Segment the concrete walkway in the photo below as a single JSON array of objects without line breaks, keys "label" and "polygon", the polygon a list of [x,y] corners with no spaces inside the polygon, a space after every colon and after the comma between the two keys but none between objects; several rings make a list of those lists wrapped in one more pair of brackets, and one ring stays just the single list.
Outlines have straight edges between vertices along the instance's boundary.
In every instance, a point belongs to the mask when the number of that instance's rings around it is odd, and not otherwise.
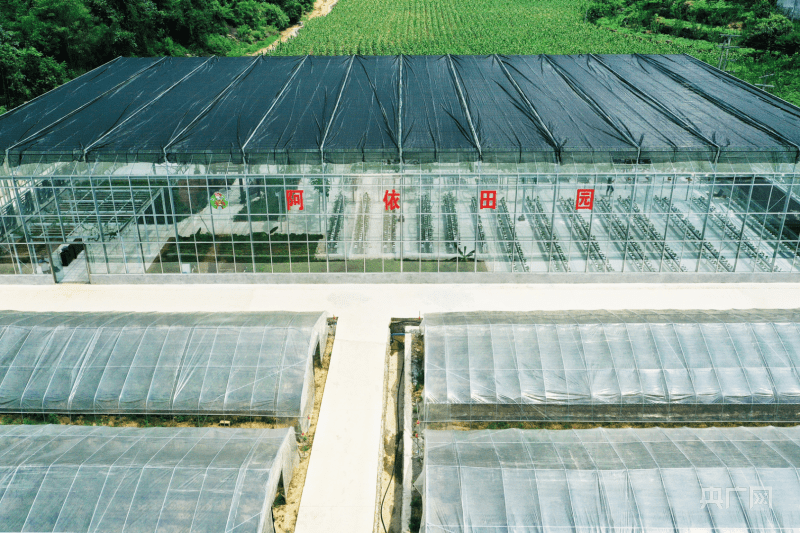
[{"label": "concrete walkway", "polygon": [[327,310],[339,317],[335,343],[296,531],[300,533],[371,533],[373,525],[379,457],[383,372],[390,317],[415,317],[424,312],[484,310],[582,309],[680,309],[781,308],[800,307],[800,284],[635,285],[631,284],[514,285],[508,284],[478,285],[295,285],[117,285],[3,286],[0,295],[0,309],[76,311],[122,310],[137,311],[166,311]]}]

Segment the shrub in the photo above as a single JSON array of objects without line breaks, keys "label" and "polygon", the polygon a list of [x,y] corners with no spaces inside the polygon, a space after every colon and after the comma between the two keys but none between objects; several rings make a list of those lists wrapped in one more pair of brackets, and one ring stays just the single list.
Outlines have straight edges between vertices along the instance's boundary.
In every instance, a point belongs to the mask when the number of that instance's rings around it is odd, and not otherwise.
[{"label": "shrub", "polygon": [[764,50],[776,50],[778,42],[784,42],[783,38],[791,34],[794,28],[792,22],[784,16],[776,13],[772,13],[768,17],[761,19],[755,19],[751,18],[745,23],[744,32],[744,45],[753,48]]},{"label": "shrub", "polygon": [[273,26],[279,30],[282,30],[288,28],[290,24],[289,18],[283,10],[279,6],[272,4],[264,4],[264,17],[265,25]]}]

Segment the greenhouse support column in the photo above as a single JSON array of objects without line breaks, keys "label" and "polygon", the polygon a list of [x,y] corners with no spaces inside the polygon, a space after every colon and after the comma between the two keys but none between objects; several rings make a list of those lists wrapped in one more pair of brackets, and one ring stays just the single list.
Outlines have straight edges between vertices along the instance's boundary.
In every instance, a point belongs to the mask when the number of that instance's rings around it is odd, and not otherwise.
[{"label": "greenhouse support column", "polygon": [[[637,178],[635,174],[633,175],[629,206],[627,215],[628,223],[626,240],[630,240],[631,236],[631,225],[635,214],[633,208],[635,203],[637,188]],[[647,240],[648,236],[645,232],[644,236],[643,262],[647,258],[647,254],[652,250],[653,243],[648,244]],[[661,271],[661,267],[659,267],[659,272]],[[627,243],[626,245],[626,251],[627,249]]]},{"label": "greenhouse support column", "polygon": [[[219,266],[217,257],[216,240],[216,233],[214,221],[214,216],[213,212],[214,208],[211,203],[211,196],[209,184],[209,174],[207,171],[204,177],[205,181],[205,185],[207,192],[206,197],[208,200],[208,205],[211,228],[211,246],[214,251],[214,255],[215,273],[219,273]],[[195,243],[195,249],[198,254],[198,274],[199,272],[199,262],[200,258],[197,243]],[[202,222],[202,209],[197,212]],[[225,182],[227,191],[227,174],[226,176]],[[210,163],[207,169],[210,170]],[[191,193],[190,195],[190,203],[191,201]]]},{"label": "greenhouse support column", "polygon": [[114,196],[114,189],[112,186],[111,178],[109,178],[109,192],[111,197],[112,215],[117,228],[116,236],[119,248],[121,252],[122,256],[125,274],[128,274],[128,267],[127,254],[125,248],[125,244],[120,227],[119,219],[116,200]]},{"label": "greenhouse support column", "polygon": [[[553,255],[553,249],[555,246],[556,233],[555,218],[557,206],[557,199],[559,192],[559,181],[560,177],[557,172],[554,178],[553,197],[551,212],[550,230],[551,232],[550,255],[548,258],[548,272],[552,271]],[[570,238],[566,259],[566,263],[565,267],[571,269],[571,240]]]},{"label": "greenhouse support column", "polygon": [[[145,260],[145,256],[141,234],[138,222],[138,215],[136,206],[135,197],[130,176],[128,175],[129,188],[131,196],[131,207],[133,215],[133,222],[135,226],[141,256],[142,268],[142,274],[146,273]],[[146,232],[147,232],[147,223],[146,216],[142,217]],[[149,206],[153,207],[153,201],[152,196],[150,196]],[[124,240],[122,243],[123,248],[124,250]]]},{"label": "greenhouse support column", "polygon": [[[709,199],[705,215],[703,222],[703,226],[700,237],[698,259],[695,272],[699,272],[700,265],[702,260],[705,243],[705,235],[712,202],[713,192],[716,185],[716,173],[714,173],[712,179],[712,184],[709,193]],[[719,271],[719,259],[718,257],[714,263],[715,272]],[[721,252],[719,252],[719,253],[721,257]]]},{"label": "greenhouse support column", "polygon": [[95,214],[97,221],[98,233],[100,240],[106,265],[106,273],[110,275],[110,266],[106,247],[104,234],[98,206],[96,192],[94,186],[93,176],[89,174],[88,178],[93,201]]},{"label": "greenhouse support column", "polygon": [[[256,257],[254,243],[254,236],[252,222],[252,215],[251,208],[249,180],[245,181],[245,177],[242,175],[242,182],[245,194],[246,209],[250,238],[251,258],[252,272],[256,273],[256,265],[255,261]],[[249,172],[249,169],[245,170]]]},{"label": "greenhouse support column", "polygon": [[[671,209],[666,212],[664,239],[662,247],[661,259],[659,267],[659,271],[663,270],[667,247],[667,238],[669,231],[669,226],[672,215]],[[677,180],[675,177],[672,181],[672,185],[670,193],[669,204],[671,206],[673,201],[676,182]]]},{"label": "greenhouse support column", "polygon": [[777,236],[777,240],[775,243],[775,247],[771,264],[771,271],[774,272],[776,268],[776,264],[778,252],[782,244],[783,234],[785,227],[785,223],[788,212],[791,195],[794,186],[796,175],[793,174],[791,183],[785,193],[785,200],[782,212],[781,222]]},{"label": "greenhouse support column", "polygon": [[[180,250],[180,243],[177,225],[178,224],[177,220],[176,207],[174,200],[172,181],[171,177],[169,176],[168,167],[167,168],[167,188],[169,197],[171,217],[174,234],[176,251],[178,262],[178,267],[179,273],[182,273],[182,262]],[[162,266],[162,273],[163,271],[163,264]]]},{"label": "greenhouse support column", "polygon": [[[742,222],[742,226],[737,238],[736,253],[733,268],[733,272],[737,271],[738,261],[741,249],[742,240],[743,240],[752,201],[752,197],[755,185],[755,178],[751,178],[751,184],[749,190],[748,198]],[[733,191],[734,193],[736,179],[734,178],[727,209],[729,213],[733,202]],[[755,271],[758,264],[757,258],[753,257],[753,271]],[[763,239],[763,229],[761,235],[759,236],[760,242],[756,243],[759,248]],[[712,195],[710,194],[708,199],[709,203],[712,201]],[[723,247],[721,245],[720,254],[721,255]],[[727,220],[727,211],[725,214]],[[769,205],[767,205],[767,209],[769,209]]]},{"label": "greenhouse support column", "polygon": [[[23,231],[31,262],[32,274],[36,274],[36,266],[38,263],[35,250],[25,219],[25,215],[19,193],[19,183],[14,172],[12,172],[11,178],[18,210]],[[16,245],[13,244],[14,249],[18,257],[18,252],[16,252]],[[21,274],[22,273],[21,264],[19,266]]]}]

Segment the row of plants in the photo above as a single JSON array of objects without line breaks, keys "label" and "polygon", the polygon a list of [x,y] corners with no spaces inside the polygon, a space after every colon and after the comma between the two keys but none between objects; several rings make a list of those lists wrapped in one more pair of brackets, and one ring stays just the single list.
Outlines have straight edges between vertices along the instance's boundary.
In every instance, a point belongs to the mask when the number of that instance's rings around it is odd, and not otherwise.
[{"label": "row of plants", "polygon": [[[716,66],[719,58],[719,33],[743,33],[746,20],[741,20],[741,27],[723,25],[725,9],[718,7],[713,15],[703,16],[702,4],[710,4],[709,0],[682,0],[675,9],[658,15],[663,32],[641,25],[611,19],[620,15],[617,4],[597,12],[596,2],[567,0],[397,0],[377,3],[372,0],[341,0],[328,16],[309,20],[298,37],[280,45],[274,53],[282,55],[395,54],[577,54],[586,53],[609,54],[639,53],[648,54],[688,54]],[[786,33],[786,20],[777,10],[773,0],[760,11],[743,3],[738,9],[761,15],[752,24],[752,41],[765,40],[774,44],[762,49],[746,48],[734,50],[730,55],[736,60],[733,74],[751,83],[758,83],[762,75],[775,73],[769,80],[775,87],[774,94],[800,105],[800,71],[796,53],[791,53],[794,32]],[[702,26],[704,32],[666,31],[671,26]],[[651,5],[650,0],[601,0],[626,5]],[[693,19],[683,15],[690,12],[696,14]]]}]

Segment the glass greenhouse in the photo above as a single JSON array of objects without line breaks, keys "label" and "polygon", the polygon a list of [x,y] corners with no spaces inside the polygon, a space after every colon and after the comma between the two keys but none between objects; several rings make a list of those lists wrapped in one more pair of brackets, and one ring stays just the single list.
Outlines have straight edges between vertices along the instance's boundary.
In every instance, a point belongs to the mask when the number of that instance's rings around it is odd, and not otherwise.
[{"label": "glass greenhouse", "polygon": [[796,311],[580,311],[520,313],[466,313],[426,314],[423,323],[425,343],[424,366],[424,421],[435,427],[466,422],[594,421],[599,422],[695,421],[722,422],[765,421],[800,421],[800,314]]},{"label": "glass greenhouse", "polygon": [[280,480],[288,487],[295,466],[299,460],[294,430],[289,429],[139,428],[121,427],[0,425],[0,513],[3,531],[58,531],[80,533],[107,531],[150,533],[170,531],[273,533],[272,506]]},{"label": "glass greenhouse", "polygon": [[0,172],[0,274],[0,280],[26,282],[168,280],[224,275],[236,280],[277,280],[276,274],[400,273],[404,275],[502,273],[600,276],[627,273],[622,279],[718,279],[716,273],[770,279],[758,274],[797,274],[800,227],[800,109],[689,56],[626,55],[512,56],[467,56],[184,58],[119,58],[0,117],[3,166]]},{"label": "glass greenhouse", "polygon": [[750,427],[695,429],[601,429],[562,431],[529,430],[473,431],[425,431],[424,470],[417,483],[423,495],[422,533],[496,532],[541,533],[573,533],[593,531],[637,533],[690,532],[730,532],[795,531],[800,527],[800,512],[797,505],[800,494],[800,432],[797,428]]},{"label": "glass greenhouse", "polygon": [[270,417],[305,431],[313,408],[315,391],[314,361],[327,344],[327,315],[323,313],[100,313],[27,313],[3,311],[0,315],[0,412],[29,413],[179,415],[214,415]]}]

